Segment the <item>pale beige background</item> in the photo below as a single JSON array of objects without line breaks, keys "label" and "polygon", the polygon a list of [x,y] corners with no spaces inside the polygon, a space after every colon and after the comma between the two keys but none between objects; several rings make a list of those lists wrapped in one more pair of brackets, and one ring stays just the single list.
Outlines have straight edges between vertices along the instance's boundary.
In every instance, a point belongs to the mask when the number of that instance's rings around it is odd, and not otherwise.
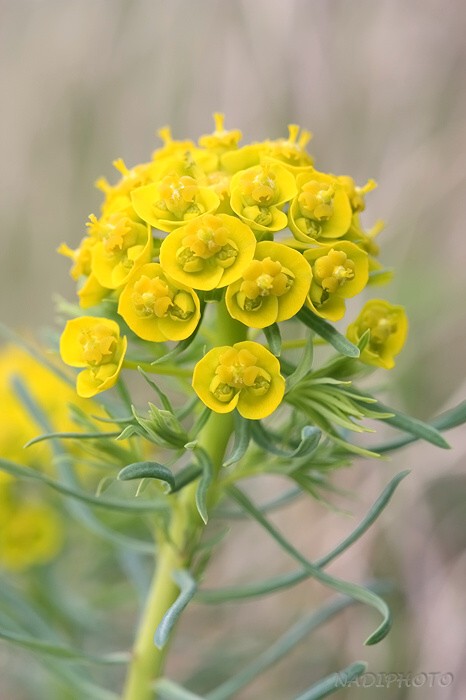
[{"label": "pale beige background", "polygon": [[[384,262],[397,268],[396,280],[385,293],[391,301],[405,303],[412,323],[409,345],[390,379],[393,402],[427,418],[464,396],[465,282],[466,10],[461,0],[131,0],[3,0],[0,4],[1,153],[0,270],[0,319],[19,328],[37,328],[53,322],[53,293],[74,298],[66,261],[53,252],[61,241],[78,244],[88,213],[97,209],[100,197],[91,184],[101,173],[112,177],[111,159],[121,156],[130,164],[146,159],[155,145],[155,129],[170,122],[177,137],[194,137],[211,129],[211,112],[226,111],[228,126],[242,128],[246,139],[281,136],[288,122],[298,122],[316,134],[311,147],[320,168],[348,173],[361,182],[374,176],[380,188],[370,196],[366,221],[384,217],[388,226],[381,238]],[[398,468],[412,467],[414,472],[377,529],[331,570],[358,581],[375,569],[395,576],[404,598],[392,639],[374,651],[361,648],[372,614],[347,616],[347,622],[362,618],[361,628],[322,635],[318,651],[303,646],[292,664],[278,668],[273,687],[258,684],[256,693],[242,695],[241,699],[265,697],[285,700],[329,668],[323,657],[334,654],[335,664],[368,657],[376,670],[451,671],[458,677],[453,687],[441,690],[348,691],[347,698],[390,698],[458,700],[464,688],[466,532],[464,500],[453,500],[466,490],[460,431],[451,437],[457,450],[448,454],[418,446],[398,455],[391,465],[366,464],[341,477],[346,485],[363,485],[365,505]],[[280,521],[310,555],[321,553],[348,530],[349,522],[309,504],[285,514]],[[245,629],[254,650],[284,627],[289,616],[278,597],[257,606],[242,608],[233,625],[237,636]],[[237,554],[228,566],[224,556],[218,580],[248,577],[250,562],[239,575],[243,555],[237,540],[229,551]],[[319,587],[308,583],[298,597],[288,597],[294,616],[311,605]],[[274,571],[273,556],[260,539],[261,567]],[[217,637],[224,638],[228,619],[216,613]],[[215,638],[206,620],[205,655]],[[184,663],[180,656],[173,668],[182,679]],[[344,651],[331,651],[344,637]]]}]

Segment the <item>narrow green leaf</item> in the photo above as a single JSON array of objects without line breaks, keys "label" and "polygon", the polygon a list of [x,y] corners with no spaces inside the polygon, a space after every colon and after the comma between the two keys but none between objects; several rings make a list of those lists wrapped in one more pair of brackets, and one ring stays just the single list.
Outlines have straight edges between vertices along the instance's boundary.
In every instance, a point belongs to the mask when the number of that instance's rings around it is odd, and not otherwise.
[{"label": "narrow green leaf", "polygon": [[197,589],[197,585],[190,572],[184,569],[176,571],[173,575],[174,582],[179,586],[180,591],[179,595],[175,601],[165,614],[158,626],[154,638],[154,642],[158,649],[162,649],[165,645],[174,626],[183,611],[194,596]]},{"label": "narrow green leaf", "polygon": [[92,439],[115,438],[121,435],[121,431],[116,431],[114,432],[95,432],[91,433],[75,432],[54,432],[46,433],[31,439],[23,446],[26,448],[43,441],[53,439]]},{"label": "narrow green leaf", "polygon": [[[259,506],[260,511],[264,514],[278,509],[286,505],[303,495],[303,490],[299,487],[290,489],[278,497],[271,500]],[[249,517],[243,510],[237,509],[229,509],[220,507],[215,510],[214,516],[221,519],[245,519]]]},{"label": "narrow green leaf", "polygon": [[207,496],[213,477],[213,466],[207,453],[201,448],[197,447],[195,451],[196,456],[202,469],[201,475],[196,493],[196,507],[205,525],[208,521]]},{"label": "narrow green leaf", "polygon": [[[194,423],[189,433],[193,438],[197,438],[198,435],[204,426],[207,422],[212,412],[210,408],[205,407],[197,419]],[[181,420],[180,416],[178,420]]]},{"label": "narrow green leaf", "polygon": [[[429,425],[438,430],[448,430],[458,426],[466,422],[466,400],[455,407],[444,412],[431,421]],[[406,445],[418,441],[419,437],[412,435],[407,435],[394,438],[374,448],[377,452],[384,453],[398,449]]]},{"label": "narrow green leaf", "polygon": [[237,412],[235,412],[234,421],[235,421],[234,438],[234,443],[232,452],[230,456],[223,464],[224,467],[227,467],[238,462],[245,454],[249,445],[251,436],[250,425],[250,421],[244,418]]},{"label": "narrow green leaf", "polygon": [[277,323],[273,323],[273,324],[263,329],[264,334],[268,344],[270,350],[275,357],[280,357],[281,351],[281,335],[279,327]]},{"label": "narrow green leaf", "polygon": [[130,659],[129,653],[125,652],[121,652],[111,653],[103,657],[85,654],[67,647],[49,643],[10,631],[1,628],[0,633],[0,639],[1,639],[30,650],[75,662],[108,665],[123,664],[127,664]]},{"label": "narrow green leaf", "polygon": [[315,579],[341,593],[373,607],[379,611],[383,618],[382,624],[370,635],[364,644],[369,645],[377,643],[385,637],[391,626],[390,612],[386,603],[376,594],[356,584],[340,580],[325,573],[317,566],[311,563],[269,522],[244,493],[232,485],[228,490],[229,494],[260,524],[291,557],[300,562],[303,566]]},{"label": "narrow green leaf", "polygon": [[307,326],[317,333],[321,337],[334,347],[339,353],[348,357],[359,357],[360,353],[359,348],[352,343],[329,323],[316,315],[310,310],[304,307],[297,314],[298,318]]},{"label": "narrow green leaf", "polygon": [[[242,600],[246,600],[288,588],[308,578],[313,575],[306,569],[271,578],[265,581],[238,586],[232,586],[219,589],[208,590],[198,590],[197,598],[200,602],[211,604]],[[345,551],[355,542],[362,537],[387,506],[399,484],[410,473],[407,469],[395,476],[384,489],[363,519],[351,533],[338,545],[326,555],[320,558],[312,564],[317,567],[323,568]]]},{"label": "narrow green leaf", "polygon": [[126,466],[118,473],[118,480],[125,481],[136,479],[143,479],[147,478],[160,480],[166,482],[172,491],[175,486],[175,477],[169,468],[157,462],[149,461],[144,461],[142,462],[137,462]]},{"label": "narrow green leaf", "polygon": [[369,274],[368,285],[381,286],[386,284],[390,282],[393,278],[394,274],[394,269],[390,268],[379,270],[372,270]]},{"label": "narrow green leaf", "polygon": [[433,422],[434,427],[440,430],[447,430],[458,426],[466,422],[466,401],[463,401],[455,407],[444,412],[435,418]]},{"label": "narrow green leaf", "polygon": [[301,439],[299,445],[292,451],[285,450],[279,447],[274,444],[274,435],[267,431],[260,421],[254,421],[251,425],[251,434],[254,440],[260,447],[273,454],[289,458],[301,457],[312,454],[318,445],[321,436],[321,432],[316,426],[304,426],[301,432]]},{"label": "narrow green leaf", "polygon": [[317,447],[321,437],[321,431],[314,426],[304,426],[301,432],[301,440],[298,446],[289,456],[293,458],[309,456],[314,452]]},{"label": "narrow green leaf", "polygon": [[206,695],[206,700],[227,700],[253,681],[262,673],[279,661],[312,632],[354,602],[349,598],[337,598],[313,613],[300,620],[288,630],[275,642],[244,668],[239,671],[231,678]]},{"label": "narrow green leaf", "polygon": [[157,691],[157,696],[160,696],[161,700],[206,700],[203,697],[193,693],[171,680],[166,678],[161,678],[153,684],[152,688]]},{"label": "narrow green leaf", "polygon": [[160,388],[152,378],[138,365],[138,371],[148,384],[156,393],[160,399],[165,410],[175,413],[170,401],[167,396]]},{"label": "narrow green leaf", "polygon": [[320,700],[345,687],[352,680],[356,678],[365,672],[368,665],[364,662],[355,662],[339,672],[331,674],[314,685],[305,692],[299,695],[295,700]]},{"label": "narrow green leaf", "polygon": [[315,565],[323,568],[345,551],[365,533],[376,520],[389,503],[400,482],[410,474],[410,470],[404,470],[398,474],[389,482],[368,512],[355,529],[338,545],[326,555],[316,561]]},{"label": "narrow green leaf", "polygon": [[437,429],[430,424],[424,422],[419,419],[409,416],[378,401],[377,404],[372,405],[371,409],[377,413],[381,414],[386,412],[393,414],[392,417],[383,419],[388,424],[410,434],[419,439],[422,439],[438,447],[445,449],[451,448],[448,443]]},{"label": "narrow green leaf", "polygon": [[159,512],[166,511],[168,507],[167,504],[157,501],[151,500],[139,501],[97,497],[80,490],[65,485],[35,470],[28,467],[18,465],[8,460],[0,459],[0,469],[19,478],[26,478],[42,482],[58,492],[64,495],[92,505],[107,509],[130,513],[143,512]]},{"label": "narrow green leaf", "polygon": [[146,434],[144,430],[141,426],[133,424],[129,424],[120,432],[116,438],[117,441],[123,441],[130,438],[135,436],[146,437]]},{"label": "narrow green leaf", "polygon": [[205,309],[205,303],[201,303],[201,316],[198,324],[196,328],[192,334],[187,338],[179,342],[175,347],[175,348],[159,358],[151,362],[151,365],[155,366],[162,363],[165,363],[179,357],[192,343],[196,337],[200,327],[201,327],[202,323],[203,314]]},{"label": "narrow green leaf", "polygon": [[289,391],[303,379],[305,378],[312,368],[314,348],[314,334],[311,332],[304,348],[296,369],[286,378],[286,390]]},{"label": "narrow green leaf", "polygon": [[358,347],[360,351],[361,354],[363,350],[364,350],[369,342],[370,338],[370,329],[368,328],[362,335],[359,340],[357,344]]},{"label": "narrow green leaf", "polygon": [[196,479],[201,475],[202,471],[202,467],[198,464],[189,464],[181,470],[175,475],[175,486],[172,488],[171,493],[174,493],[181,490],[182,488]]}]

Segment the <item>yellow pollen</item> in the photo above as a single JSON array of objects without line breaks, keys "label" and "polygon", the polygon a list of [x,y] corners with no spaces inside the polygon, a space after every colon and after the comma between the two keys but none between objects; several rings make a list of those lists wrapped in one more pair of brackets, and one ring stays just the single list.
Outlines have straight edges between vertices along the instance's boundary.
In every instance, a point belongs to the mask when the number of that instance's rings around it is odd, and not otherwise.
[{"label": "yellow pollen", "polygon": [[[173,175],[169,175],[164,177],[159,187],[162,203],[170,213],[180,218],[195,204],[195,199],[199,189],[195,179],[187,175],[179,177]],[[159,202],[156,206],[160,208]]]},{"label": "yellow pollen", "polygon": [[91,366],[96,366],[112,362],[116,348],[117,340],[105,324],[101,324],[90,330],[83,330],[80,334],[78,340],[82,347],[82,356],[84,361]]},{"label": "yellow pollen", "polygon": [[240,287],[240,297],[237,301],[241,301],[242,295],[251,300],[270,295],[280,296],[287,292],[293,284],[294,276],[292,272],[282,266],[280,262],[272,260],[269,256],[261,261],[257,260],[253,260],[243,273],[243,281]]},{"label": "yellow pollen", "polygon": [[334,188],[330,185],[312,180],[304,184],[298,199],[302,215],[306,217],[320,221],[328,220],[333,214],[333,200],[335,193]]},{"label": "yellow pollen", "polygon": [[134,284],[132,300],[136,313],[142,317],[155,317],[160,318],[165,317],[172,306],[172,294],[167,284],[160,277],[150,278],[144,275]]},{"label": "yellow pollen", "polygon": [[337,291],[339,287],[345,284],[347,280],[353,279],[355,274],[355,263],[347,257],[346,253],[332,249],[328,254],[317,259],[314,265],[314,274],[316,278],[321,284],[322,288],[328,292],[333,293]]},{"label": "yellow pollen", "polygon": [[256,395],[263,395],[268,391],[271,381],[271,376],[264,370],[256,365],[257,359],[250,351],[242,349],[238,351],[232,347],[220,356],[219,363],[214,376],[210,385],[210,390],[215,396],[219,400],[223,402],[229,402],[239,390],[246,389]]}]

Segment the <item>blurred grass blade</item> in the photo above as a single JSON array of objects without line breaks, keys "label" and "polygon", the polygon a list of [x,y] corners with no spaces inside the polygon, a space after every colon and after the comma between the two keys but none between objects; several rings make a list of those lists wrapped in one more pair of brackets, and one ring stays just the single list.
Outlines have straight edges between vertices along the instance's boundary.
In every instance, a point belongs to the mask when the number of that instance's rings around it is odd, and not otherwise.
[{"label": "blurred grass blade", "polygon": [[298,313],[297,316],[302,322],[330,344],[342,355],[355,358],[359,357],[360,351],[358,347],[352,343],[329,323],[316,315],[304,306]]},{"label": "blurred grass blade", "polygon": [[158,649],[162,649],[165,645],[174,626],[183,611],[194,596],[198,586],[188,570],[182,569],[177,571],[173,574],[173,578],[179,587],[180,591],[179,595],[175,601],[165,614],[157,628],[154,637],[154,642]]},{"label": "blurred grass blade", "polygon": [[130,654],[125,652],[117,653],[112,653],[101,657],[90,655],[62,646],[49,643],[2,629],[0,631],[0,638],[21,647],[37,652],[76,662],[85,663],[110,665],[121,664],[127,664],[130,659]]},{"label": "blurred grass blade", "polygon": [[235,422],[234,437],[234,443],[232,453],[228,459],[223,463],[223,467],[227,467],[238,462],[245,454],[249,445],[251,436],[250,425],[250,421],[244,418],[236,411],[234,418]]},{"label": "blurred grass blade", "polygon": [[[210,604],[244,600],[276,592],[292,586],[313,575],[306,569],[271,578],[265,581],[238,586],[225,587],[220,589],[204,590],[197,591],[197,599],[202,602]],[[347,549],[363,535],[380,515],[390,501],[400,482],[411,472],[403,471],[393,478],[383,491],[366,515],[350,535],[326,555],[315,561],[314,566],[321,568],[327,565]]]},{"label": "blurred grass blade", "polygon": [[270,350],[275,357],[280,357],[281,351],[281,335],[279,327],[277,323],[273,323],[273,324],[263,329],[264,334],[268,345]]},{"label": "blurred grass blade", "polygon": [[343,688],[354,679],[358,677],[366,671],[368,665],[364,662],[355,662],[339,672],[331,674],[314,685],[307,691],[295,698],[295,700],[320,700]]},{"label": "blurred grass blade", "polygon": [[147,478],[160,480],[166,482],[172,491],[175,486],[175,479],[174,475],[169,468],[157,462],[149,461],[143,461],[130,464],[121,469],[117,478],[122,481],[126,481],[136,479],[143,479]]},{"label": "blurred grass blade", "polygon": [[168,506],[164,503],[151,500],[137,502],[133,500],[113,499],[94,496],[83,491],[69,487],[35,470],[28,467],[18,465],[8,460],[0,459],[0,469],[10,474],[19,478],[26,478],[39,481],[49,486],[53,489],[64,495],[92,505],[107,509],[130,513],[155,512],[165,511]]},{"label": "blurred grass blade", "polygon": [[253,681],[258,676],[276,663],[286,655],[309,634],[343,610],[354,603],[351,599],[339,597],[298,621],[267,649],[256,657],[252,662],[214,690],[207,694],[206,700],[227,700]]},{"label": "blurred grass blade", "polygon": [[[153,547],[151,543],[124,535],[101,522],[84,504],[87,500],[83,497],[68,503],[68,507],[73,516],[90,531],[115,545],[129,547],[147,553],[153,553]],[[41,428],[51,434],[48,418],[40,406],[34,399],[23,382],[19,378],[15,378],[14,383],[18,395],[27,410]],[[74,476],[73,461],[69,454],[63,450],[59,442],[52,442],[52,450],[55,456],[54,460],[66,488],[75,489],[77,482]],[[36,479],[38,472],[34,470],[35,475],[22,473],[21,476],[29,476]],[[99,503],[103,500],[99,497]],[[90,496],[94,499],[98,497]],[[52,482],[56,484],[60,482]]]},{"label": "blurred grass blade", "polygon": [[229,494],[272,536],[280,547],[296,560],[300,562],[310,575],[325,585],[352,598],[375,608],[381,615],[383,619],[381,624],[368,638],[365,642],[366,645],[376,644],[386,636],[391,626],[391,618],[389,609],[384,600],[372,592],[356,584],[340,580],[325,573],[317,566],[311,563],[269,522],[244,493],[232,485],[228,490]]},{"label": "blurred grass blade", "polygon": [[152,687],[157,691],[157,695],[162,700],[206,700],[203,697],[193,693],[171,680],[166,678],[161,678],[154,683]]},{"label": "blurred grass blade", "polygon": [[113,438],[118,437],[121,433],[121,431],[117,431],[113,432],[96,432],[92,433],[76,432],[53,432],[45,433],[29,440],[24,446],[26,448],[43,441],[53,439],[90,439]]},{"label": "blurred grass blade", "polygon": [[30,356],[37,361],[43,366],[50,371],[67,384],[75,388],[75,378],[67,373],[41,353],[39,349],[16,333],[0,322],[0,337],[3,337],[6,341],[11,342],[26,352]]},{"label": "blurred grass blade", "polygon": [[[463,401],[455,407],[444,412],[432,420],[429,425],[434,428],[440,431],[448,430],[463,424],[466,422],[466,401]],[[420,436],[409,435],[394,438],[379,445],[374,448],[377,452],[382,453],[389,452],[403,447],[420,439]]]},{"label": "blurred grass blade", "polygon": [[213,478],[213,466],[209,456],[202,448],[196,447],[195,451],[199,464],[202,469],[201,475],[196,493],[196,505],[200,516],[206,525],[208,521],[207,494]]}]

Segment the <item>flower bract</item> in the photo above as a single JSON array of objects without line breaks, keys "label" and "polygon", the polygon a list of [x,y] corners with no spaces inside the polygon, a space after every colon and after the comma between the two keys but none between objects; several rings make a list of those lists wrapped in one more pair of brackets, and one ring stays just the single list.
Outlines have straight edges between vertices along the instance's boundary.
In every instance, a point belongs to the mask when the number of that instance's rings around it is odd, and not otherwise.
[{"label": "flower bract", "polygon": [[162,266],[157,263],[149,263],[139,268],[133,275],[120,295],[118,311],[130,328],[141,338],[151,341],[162,342],[168,340],[178,341],[186,338],[193,333],[200,319],[200,305],[198,296],[193,290],[171,280],[164,274]]},{"label": "flower bract", "polygon": [[281,243],[264,241],[257,244],[254,259],[244,270],[240,279],[228,286],[225,300],[230,315],[250,327],[263,328],[275,322],[283,321],[295,315],[303,305],[310,288],[312,274],[311,267],[301,253]]},{"label": "flower bract", "polygon": [[370,331],[369,341],[362,351],[360,357],[361,361],[374,366],[390,369],[395,365],[395,357],[401,350],[406,340],[408,328],[408,322],[404,308],[380,299],[374,299],[367,302],[354,322],[350,324],[347,330],[347,338],[357,344],[365,332]]},{"label": "flower bract", "polygon": [[253,259],[256,242],[256,238],[250,228],[235,217],[224,214],[213,215],[207,214],[172,232],[163,241],[160,252],[160,259],[164,272],[177,282],[198,290],[209,290],[226,286],[240,277],[243,270]]},{"label": "flower bract", "polygon": [[80,397],[89,398],[115,385],[122,365],[127,345],[126,337],[120,337],[120,330],[117,323],[106,318],[94,317],[80,317],[68,321],[60,339],[60,353],[64,362],[74,367],[83,368],[77,378],[77,392]]},{"label": "flower bract", "polygon": [[213,347],[195,366],[193,376],[193,387],[199,397],[209,408],[218,413],[228,413],[236,408],[243,417],[250,419],[261,419],[270,415],[280,405],[285,389],[285,380],[280,374],[280,367],[278,359],[262,345],[251,341],[243,341],[230,346]]}]

